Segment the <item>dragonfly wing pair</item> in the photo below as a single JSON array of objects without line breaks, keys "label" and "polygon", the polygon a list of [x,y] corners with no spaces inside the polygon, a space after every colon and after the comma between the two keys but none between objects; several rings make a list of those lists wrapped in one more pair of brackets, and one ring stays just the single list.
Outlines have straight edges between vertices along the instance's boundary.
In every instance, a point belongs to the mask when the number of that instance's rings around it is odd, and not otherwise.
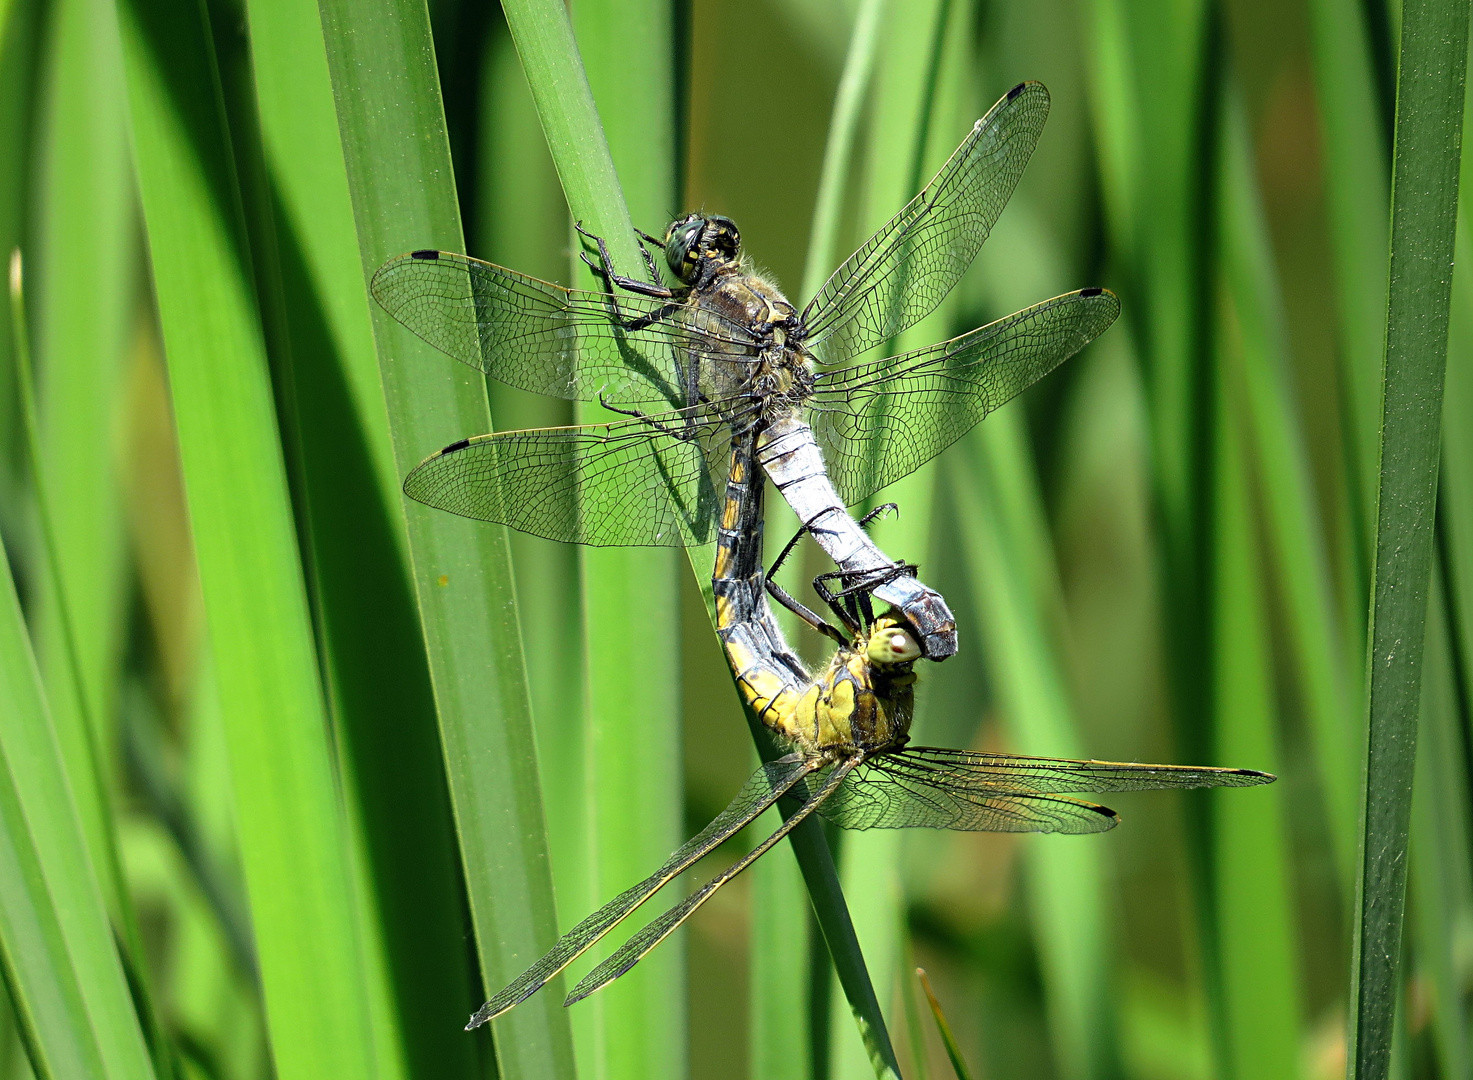
[{"label": "dragonfly wing pair", "polygon": [[1119,315],[1119,298],[1106,290],[1088,289],[1053,298],[948,341],[883,360],[820,373],[808,414],[831,480],[846,505],[853,505],[931,460],[998,407],[1012,399],[1104,332]]},{"label": "dragonfly wing pair", "polygon": [[781,825],[739,860],[631,937],[625,944],[578,983],[564,1003],[570,1005],[590,995],[626,973],[641,959],[661,943],[721,888],[783,839],[795,828],[823,806],[828,798],[840,787],[856,765],[846,760],[816,776],[816,787]]},{"label": "dragonfly wing pair", "polygon": [[971,831],[1087,833],[1110,830],[1119,819],[1111,809],[1061,796],[1059,792],[1131,791],[1166,788],[1245,787],[1273,782],[1273,775],[1247,770],[1024,757],[927,747],[915,747],[869,756],[857,755],[831,763],[792,756],[761,767],[722,814],[642,882],[625,891],[561,938],[551,951],[478,1010],[467,1027],[476,1027],[526,999],[659,890],[781,799],[795,805],[782,824],[744,856],[635,934],[577,984],[564,1003],[573,1005],[624,974],[663,941],[720,889],[815,813],[846,829],[923,827]]},{"label": "dragonfly wing pair", "polygon": [[427,459],[407,476],[403,490],[414,500],[467,517],[497,522],[548,539],[597,546],[694,546],[712,541],[729,458],[730,430],[725,422],[698,416],[695,410],[680,409],[653,418],[672,434],[652,434],[649,420],[633,419],[607,424],[503,432],[461,440]]},{"label": "dragonfly wing pair", "polygon": [[964,831],[1082,833],[1104,832],[1118,824],[1118,815],[1109,808],[1062,796],[1069,792],[1095,793],[1173,788],[1238,787],[1271,783],[1273,775],[1247,770],[1024,757],[917,746],[867,759],[819,812],[833,824],[848,829],[924,827]]},{"label": "dragonfly wing pair", "polygon": [[836,364],[886,343],[935,309],[959,280],[985,242],[1014,191],[1049,117],[1050,97],[1042,83],[1024,82],[1011,89],[977,124],[928,185],[835,270],[802,313],[812,351],[821,364]]},{"label": "dragonfly wing pair", "polygon": [[[603,546],[688,546],[710,542],[725,481],[731,425],[755,415],[757,405],[745,397],[676,409],[604,425],[505,432],[460,441],[431,456],[409,475],[404,489],[415,500],[465,516],[502,523],[549,539]],[[954,339],[921,350],[820,375],[808,412],[829,474],[842,499],[850,505],[915,470],[952,444],[985,416],[1049,372],[1108,328],[1119,313],[1119,300],[1109,291],[1086,290],[1054,298]]]},{"label": "dragonfly wing pair", "polygon": [[[421,463],[405,483],[410,497],[460,515],[499,522],[555,540],[607,546],[688,546],[712,540],[726,466],[720,435],[762,418],[765,405],[749,379],[769,342],[758,329],[730,320],[696,290],[670,298],[569,289],[460,255],[423,250],[387,262],[372,279],[373,296],[394,318],[435,347],[508,385],[559,398],[608,403],[631,411],[629,422],[532,432],[506,432],[455,443]],[[1104,332],[1119,310],[1113,295],[1095,289],[1059,297],[946,343],[871,364],[836,367],[871,347],[881,345],[930,312],[955,285],[995,224],[1021,175],[1048,115],[1049,95],[1041,84],[1024,82],[989,111],[927,187],[837,269],[804,311],[802,330],[820,367],[809,408],[822,451],[840,478],[837,488],[848,506],[927,462],[987,414]]]},{"label": "dragonfly wing pair", "polygon": [[707,827],[672,854],[660,868],[584,919],[557,941],[551,950],[488,1001],[470,1019],[466,1030],[479,1026],[531,996],[669,882],[675,879],[750,823],[818,766],[792,755],[763,765],[751,776],[736,797]]},{"label": "dragonfly wing pair", "polygon": [[687,357],[750,360],[752,341],[749,331],[711,311],[699,329],[670,317],[675,307],[668,301],[641,296],[570,289],[460,254],[429,250],[396,257],[379,268],[371,282],[372,295],[393,318],[438,350],[506,384],[559,399],[637,405],[656,411],[686,405]]}]

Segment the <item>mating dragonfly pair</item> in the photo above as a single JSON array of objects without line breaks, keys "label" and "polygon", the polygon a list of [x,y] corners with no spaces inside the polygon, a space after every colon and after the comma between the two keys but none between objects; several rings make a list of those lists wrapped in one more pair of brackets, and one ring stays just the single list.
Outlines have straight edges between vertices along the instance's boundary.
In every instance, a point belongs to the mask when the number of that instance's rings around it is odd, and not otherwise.
[{"label": "mating dragonfly pair", "polygon": [[[1041,84],[1024,82],[992,108],[923,191],[841,265],[800,314],[772,284],[743,266],[737,227],[727,218],[696,213],[672,223],[663,239],[640,233],[641,241],[660,250],[679,285],[666,287],[653,255],[644,251],[650,282],[619,275],[601,239],[584,233],[599,255],[583,257],[605,280],[605,292],[574,291],[459,255],[424,250],[390,261],[375,274],[372,293],[394,317],[433,345],[504,383],[548,395],[602,403],[624,417],[606,424],[496,433],[462,440],[429,457],[406,478],[405,492],[429,505],[558,540],[599,545],[694,545],[718,541],[713,583],[719,633],[742,696],[754,712],[793,752],[755,772],[725,811],[652,874],[585,919],[470,1019],[473,1028],[526,999],[663,887],[775,804],[792,809],[781,826],[732,866],[638,932],[574,988],[569,1005],[625,973],[723,885],[814,813],[845,829],[921,827],[993,831],[1094,833],[1114,826],[1115,813],[1064,793],[1262,784],[1274,777],[1252,771],[1034,758],[908,745],[918,658],[942,660],[956,651],[955,622],[941,595],[918,581],[913,566],[887,558],[845,509],[917,468],[1109,327],[1120,310],[1115,295],[1097,288],[1062,295],[932,347],[856,364],[932,311],[961,277],[1002,212],[1040,135],[1050,102]],[[841,627],[833,626],[773,585],[761,562],[764,472],[839,569],[815,582]],[[767,604],[770,594],[838,643],[830,663],[812,675],[787,644]],[[876,619],[873,599],[892,606]]]}]

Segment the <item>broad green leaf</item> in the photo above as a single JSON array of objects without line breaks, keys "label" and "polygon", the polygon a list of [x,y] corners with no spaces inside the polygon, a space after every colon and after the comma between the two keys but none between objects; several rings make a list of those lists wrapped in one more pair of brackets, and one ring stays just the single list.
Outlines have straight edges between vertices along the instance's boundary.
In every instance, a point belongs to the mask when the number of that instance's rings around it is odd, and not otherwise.
[{"label": "broad green leaf", "polygon": [[396,472],[321,26],[316,6],[293,0],[258,0],[248,5],[255,90],[261,126],[262,166],[269,203],[253,216],[271,221],[270,252],[260,262],[275,278],[261,290],[274,301],[263,305],[274,348],[290,359],[277,367],[278,392],[290,402],[289,461],[304,514],[309,570],[333,719],[362,867],[368,988],[379,1016],[385,1074],[468,1076],[480,1068],[475,1044],[452,1023],[480,994],[463,946],[465,931],[456,845],[429,671],[410,580]]},{"label": "broad green leaf", "polygon": [[0,579],[0,964],[35,1070],[44,1079],[92,1075],[109,1080],[151,1080],[155,1076],[88,850],[8,565]]},{"label": "broad green leaf", "polygon": [[344,819],[266,352],[217,70],[203,8],[162,0],[140,0],[119,6],[135,157],[202,591],[230,751],[231,780],[276,1072],[284,1080],[306,1076],[377,1076],[377,1037],[367,994],[348,828]]},{"label": "broad green leaf", "polygon": [[[439,718],[440,737],[486,997],[527,967],[554,942],[557,928],[519,622],[505,530],[466,521],[401,499],[408,538],[409,565]],[[359,271],[363,285],[386,259],[422,247],[464,250],[426,9],[408,2],[379,7],[325,0],[319,4],[359,248]],[[375,308],[373,326],[397,476],[406,474],[421,458],[443,444],[490,429],[484,382],[426,345]],[[574,1062],[568,1025],[554,986],[493,1025],[498,1066],[506,1080],[571,1076]]]}]

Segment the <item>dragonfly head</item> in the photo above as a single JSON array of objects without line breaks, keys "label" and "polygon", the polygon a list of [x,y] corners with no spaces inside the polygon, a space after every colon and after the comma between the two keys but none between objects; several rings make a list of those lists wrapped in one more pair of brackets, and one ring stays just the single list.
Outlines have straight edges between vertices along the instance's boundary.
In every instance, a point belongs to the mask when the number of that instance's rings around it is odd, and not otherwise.
[{"label": "dragonfly head", "polygon": [[865,647],[865,654],[871,662],[880,665],[895,665],[912,662],[923,656],[920,646],[910,632],[899,619],[892,616],[884,616],[877,620],[871,628]]},{"label": "dragonfly head", "polygon": [[740,250],[740,235],[735,222],[723,216],[693,213],[672,223],[668,228],[665,240],[665,251],[667,263],[673,273],[685,284],[692,286],[701,275],[704,266],[709,260],[732,261],[738,257]]}]

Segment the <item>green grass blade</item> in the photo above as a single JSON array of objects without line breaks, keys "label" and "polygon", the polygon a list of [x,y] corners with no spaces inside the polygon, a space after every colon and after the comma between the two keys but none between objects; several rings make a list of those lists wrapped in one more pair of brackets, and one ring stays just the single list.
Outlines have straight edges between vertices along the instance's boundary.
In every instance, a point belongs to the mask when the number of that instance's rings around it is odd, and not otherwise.
[{"label": "green grass blade", "polygon": [[53,516],[54,503],[46,482],[28,334],[21,251],[15,250],[9,261],[10,306],[14,336],[17,399],[24,433],[40,546],[42,608],[51,619],[52,669],[50,675],[55,695],[65,703],[52,714],[93,866],[99,876],[99,885],[114,921],[120,928],[127,925],[107,794],[102,776],[95,721],[88,708],[75,629],[59,552],[58,534]]},{"label": "green grass blade", "polygon": [[[1270,283],[1242,268],[1225,275],[1224,322],[1237,329],[1217,333],[1213,532],[1213,761],[1275,771],[1279,760],[1268,615],[1246,451],[1244,366],[1265,363],[1264,318],[1274,302]],[[1299,1020],[1301,1000],[1294,906],[1289,884],[1292,872],[1282,784],[1248,799],[1210,795],[1213,932],[1209,938],[1220,1008],[1218,1039],[1223,1075],[1292,1079],[1299,1075]],[[1230,96],[1222,131],[1220,194],[1224,260],[1246,262],[1248,255],[1267,256],[1253,247],[1262,243],[1244,119],[1238,101]]]},{"label": "green grass blade", "polygon": [[[680,553],[663,549],[589,549],[580,550],[589,713],[589,789],[592,799],[592,855],[599,903],[641,878],[684,839],[683,758],[681,754],[678,573],[682,572]],[[661,0],[577,0],[571,6],[575,32],[593,97],[632,219],[647,231],[658,234],[676,202],[674,80],[669,60],[674,54],[673,9]],[[601,1065],[610,1078],[676,1075],[685,1069],[685,967],[683,951],[666,946],[599,996]],[[577,243],[571,249],[573,279],[586,288],[601,288],[601,282],[582,264]],[[690,565],[699,582],[710,575],[703,553],[692,552]],[[609,420],[607,411],[592,405],[579,411],[584,420]],[[641,260],[621,267],[644,278]],[[569,196],[575,219],[581,210]]]},{"label": "green grass blade", "polygon": [[[750,869],[752,906],[749,954],[748,1076],[755,1080],[803,1080],[811,1075],[812,1060],[809,973],[810,944],[806,914],[807,901],[799,868],[786,851],[778,850],[761,860]],[[776,829],[779,819],[775,813],[759,818],[756,831]]]},{"label": "green grass blade", "polygon": [[[42,4],[37,0],[0,0],[0,157],[11,163],[28,162],[36,104],[35,86]],[[7,496],[0,504],[0,520],[8,529],[16,524],[14,492],[20,442],[12,347],[13,334],[9,305],[0,304],[0,495]],[[0,170],[0,253],[7,257],[9,252],[26,242],[31,171],[21,166]]]},{"label": "green grass blade", "polygon": [[1392,1032],[1400,986],[1399,967],[1406,878],[1406,859],[1425,621],[1433,547],[1433,525],[1458,188],[1469,14],[1468,3],[1434,4],[1416,2],[1403,9],[1393,172],[1391,252],[1387,313],[1385,379],[1368,658],[1369,707],[1360,868],[1356,905],[1349,1060],[1353,1080],[1378,1080],[1390,1071]]},{"label": "green grass blade", "polygon": [[614,263],[623,272],[638,272],[643,262],[610,150],[566,10],[551,0],[515,0],[504,5],[508,22],[566,200],[575,220],[605,240]]},{"label": "green grass blade", "polygon": [[75,808],[8,565],[0,582],[0,960],[34,1067],[43,1080],[85,1075],[120,1080],[152,1080],[154,1073]]},{"label": "green grass blade", "polygon": [[[229,751],[214,667],[205,648],[198,662],[186,717],[187,739],[179,792],[196,826],[203,856],[210,860],[221,884],[229,889],[230,905],[223,919],[217,914],[214,926],[188,919],[180,929],[177,958],[169,975],[168,998],[178,1028],[214,1051],[224,1077],[257,1077],[268,1064],[270,1052],[256,970],[253,932],[248,916],[238,840],[229,793]],[[227,934],[251,950],[245,967],[232,954],[235,949]],[[228,929],[226,922],[238,916],[237,930]]]},{"label": "green grass blade", "polygon": [[[1434,985],[1434,1038],[1444,1075],[1465,1075],[1473,1058],[1468,1018],[1456,1008],[1453,932],[1473,914],[1473,868],[1469,864],[1469,802],[1473,801],[1468,770],[1456,767],[1470,730],[1462,727],[1472,719],[1465,676],[1473,650],[1473,491],[1473,301],[1473,276],[1468,273],[1473,250],[1468,187],[1461,185],[1451,311],[1438,498],[1439,562],[1434,578],[1422,704],[1423,733],[1419,743],[1412,823],[1413,887],[1417,936],[1414,941],[1419,969],[1430,974]],[[1473,113],[1465,104],[1462,176],[1472,175],[1473,141],[1467,137]]]},{"label": "green grass blade", "polygon": [[957,1080],[971,1080],[971,1075],[939,1001],[923,968],[916,968],[916,974],[923,988],[936,1025]]},{"label": "green grass blade", "polygon": [[[50,44],[43,137],[38,239],[27,269],[33,301],[40,432],[44,447],[41,465],[65,606],[65,620],[48,593],[36,615],[38,660],[48,683],[48,698],[60,728],[86,732],[81,717],[89,719],[101,769],[114,758],[116,683],[123,628],[124,562],[118,487],[112,456],[98,443],[97,434],[118,429],[121,367],[131,340],[137,256],[120,53],[113,6],[100,0],[72,0],[58,5]],[[78,791],[80,810],[92,831],[95,796]],[[69,624],[75,653],[76,672],[66,656],[62,622]],[[74,678],[80,678],[82,702],[75,701]],[[104,786],[110,788],[116,779],[103,775]],[[89,315],[77,317],[82,304]]]},{"label": "green grass blade", "polygon": [[888,0],[860,0],[832,110],[806,256],[802,290],[797,303],[806,303],[814,296],[842,257],[838,241],[857,131],[869,89],[887,13]]},{"label": "green grass blade", "polygon": [[[987,644],[985,660],[1011,734],[1010,744],[1022,753],[1070,757],[1089,757],[1080,740],[1056,642],[1052,641],[1050,611],[1059,607],[1058,584],[1047,556],[1052,547],[1019,413],[1015,407],[994,415],[966,441],[967,458],[952,474],[951,490],[960,531],[967,539],[966,565],[976,601],[978,625]],[[1062,844],[1046,841],[1030,843],[1028,893],[1047,993],[1046,1003],[1060,1076],[1071,1078],[1107,1077],[1117,1070],[1110,1035],[1113,1017],[1108,981],[1108,903],[1100,844]]]},{"label": "green grass blade", "polygon": [[[88,848],[89,861],[138,988],[138,1000],[145,1008],[143,1019],[156,1064],[162,1074],[170,1074],[170,1056],[152,1008],[141,963],[145,954],[134,906],[123,881],[110,788],[106,779],[99,718],[86,683],[77,623],[88,598],[70,587],[72,565],[61,556],[64,550],[77,557],[77,578],[88,579],[87,550],[74,543],[64,549],[57,523],[58,503],[46,478],[48,458],[42,448],[26,318],[22,258],[19,249],[11,255],[9,279],[15,346],[18,404],[22,418],[41,549],[41,615],[49,616],[52,648],[50,682],[64,704],[59,713],[52,711],[52,724],[67,770],[67,779]],[[107,575],[87,582],[99,589],[98,602],[106,607]],[[111,576],[120,577],[115,540]],[[96,494],[88,477],[79,485],[85,494]],[[92,528],[106,534],[108,522],[95,521]],[[67,506],[66,517],[78,516],[79,507]],[[122,582],[112,581],[115,602]],[[86,626],[93,621],[90,613],[80,618]],[[112,532],[120,531],[114,515]]]},{"label": "green grass blade", "polygon": [[[1211,967],[1218,979],[1221,1067],[1228,1076],[1298,1077],[1299,980],[1282,791],[1273,788],[1252,801],[1212,797],[1212,907],[1215,928],[1208,945],[1216,952]],[[1265,345],[1246,334],[1218,336],[1217,445],[1214,449],[1214,554],[1212,558],[1214,689],[1214,762],[1239,762],[1248,769],[1279,769],[1267,615],[1245,451],[1242,375],[1243,356]],[[1224,129],[1224,235],[1243,230],[1252,196],[1243,119],[1231,106]],[[1261,295],[1228,287],[1226,307],[1241,330],[1253,325]]]},{"label": "green grass blade", "polygon": [[[483,979],[488,992],[498,989],[542,954],[556,937],[556,922],[521,640],[505,532],[415,505],[406,505],[411,569],[439,715],[442,744]],[[464,250],[426,11],[410,2],[381,8],[324,0],[321,10],[364,280],[386,259],[407,250],[432,246]],[[471,380],[450,361],[374,309],[374,330],[398,476],[436,447],[489,428],[484,382]],[[501,1075],[508,1078],[569,1076],[573,1069],[571,1037],[554,988],[495,1023],[495,1041]]]},{"label": "green grass blade", "polygon": [[1336,863],[1347,896],[1354,875],[1357,765],[1355,739],[1359,689],[1353,691],[1343,622],[1338,615],[1304,434],[1297,417],[1290,384],[1288,346],[1283,307],[1265,220],[1258,200],[1241,117],[1234,117],[1224,153],[1221,259],[1225,287],[1233,298],[1233,316],[1243,380],[1243,401],[1256,477],[1261,485],[1267,535],[1288,621],[1295,681],[1308,720]]},{"label": "green grass blade", "polygon": [[[137,288],[135,218],[117,23],[112,3],[82,0],[58,5],[50,35],[41,134],[37,240],[32,274],[40,390],[36,397],[37,418],[25,418],[33,439],[34,497],[47,554],[38,564],[50,584],[39,593],[34,619],[37,654],[78,811],[108,910],[135,963],[145,955],[135,913],[121,881],[113,808],[118,784],[116,714],[126,592],[123,533],[112,436],[118,429],[122,365],[131,341]],[[152,1014],[145,1024],[162,1072],[167,1054]]]},{"label": "green grass blade", "polygon": [[1417,972],[1430,988],[1432,1037],[1441,1077],[1468,1076],[1470,1057],[1468,1018],[1460,1005],[1462,995],[1456,957],[1459,924],[1473,914],[1473,866],[1470,862],[1470,798],[1460,726],[1459,704],[1443,573],[1440,564],[1434,568],[1433,591],[1429,605],[1419,737],[1411,822],[1411,885],[1414,934],[1412,940]]},{"label": "green grass blade", "polygon": [[[1065,608],[1060,565],[1021,404],[995,413],[969,435],[946,488],[954,506],[990,684],[995,690],[1011,746],[1020,752],[1072,757],[1091,756],[1081,737],[1080,706],[1073,697],[1065,665]],[[1061,1077],[1116,1077],[1121,1069],[1114,1031],[1119,1019],[1111,973],[1112,953],[1107,855],[1101,844],[1062,844],[1039,839],[1027,843],[1029,918],[1040,957],[1050,1040]],[[1069,279],[1062,254],[1022,191],[978,260],[987,310],[1010,311],[1081,282]],[[1069,364],[1099,363],[1087,353]]]},{"label": "green grass blade", "polygon": [[451,1023],[480,993],[463,948],[465,930],[456,845],[429,672],[408,568],[399,483],[388,426],[319,16],[312,5],[259,0],[248,5],[255,88],[261,126],[264,202],[253,217],[272,223],[260,260],[276,302],[265,306],[274,349],[289,360],[278,365],[278,385],[296,422],[287,444],[295,453],[314,597],[333,715],[364,873],[366,986],[378,1011],[383,1074],[467,1076],[479,1069],[477,1046]]},{"label": "green grass blade", "polygon": [[[594,869],[588,856],[591,818],[589,808],[585,661],[578,548],[517,532],[509,532],[519,610],[537,615],[523,620],[522,628],[553,876],[563,926],[607,900],[594,889]],[[567,208],[510,32],[499,26],[488,45],[482,84],[481,135],[476,166],[481,185],[477,255],[550,281],[566,280],[569,225]],[[506,429],[572,424],[573,405],[486,380],[496,427]],[[570,1012],[575,1046],[595,1047],[597,1004]]]},{"label": "green grass blade", "polygon": [[[869,1070],[882,1080],[901,1075],[869,971],[829,847],[821,827],[806,829],[799,827],[790,834],[790,840],[839,983],[851,1012],[868,1059],[863,1070],[857,1073],[836,1075],[862,1075]],[[759,751],[764,761],[774,760],[779,754],[749,714],[749,724],[757,738]]]},{"label": "green grass blade", "polygon": [[[1457,229],[1442,432],[1443,445],[1439,480],[1438,531],[1448,598],[1448,612],[1455,662],[1464,671],[1473,670],[1473,549],[1473,427],[1473,272],[1473,213],[1469,213],[1473,191],[1460,184],[1460,208]],[[1473,122],[1473,113],[1465,103],[1462,176],[1473,176],[1473,139],[1468,139],[1468,128]],[[1473,717],[1467,700],[1461,705],[1465,720]]]},{"label": "green grass blade", "polygon": [[1385,318],[1385,272],[1388,238],[1387,150],[1366,22],[1367,9],[1339,0],[1308,0],[1310,39],[1324,158],[1323,177],[1332,251],[1339,350],[1347,400],[1342,422],[1347,425],[1346,439],[1352,543],[1355,551],[1353,625],[1363,628],[1368,543],[1375,492]]},{"label": "green grass blade", "polygon": [[[1210,462],[1213,409],[1209,365],[1200,360],[1211,341],[1206,287],[1209,185],[1205,182],[1219,94],[1206,62],[1214,49],[1212,16],[1206,3],[1131,3],[1097,0],[1095,7],[1096,130],[1103,159],[1112,247],[1122,258],[1121,291],[1136,330],[1144,378],[1156,536],[1155,569],[1161,593],[1165,672],[1177,754],[1196,760],[1210,751],[1211,733],[1203,718],[1214,715],[1209,685],[1200,673],[1211,660],[1209,500],[1213,489]],[[1187,802],[1187,856],[1192,905],[1189,917],[1205,942],[1212,924],[1206,802]],[[1226,1030],[1221,994],[1208,997],[1215,1033]],[[1210,948],[1202,955],[1208,988],[1217,986]]]},{"label": "green grass blade", "polygon": [[375,1076],[377,1036],[369,1019],[348,835],[342,812],[268,369],[214,56],[202,7],[144,0],[119,7],[135,156],[199,570],[230,747],[232,784],[277,1076]]},{"label": "green grass blade", "polygon": [[[1150,401],[1155,476],[1172,587],[1194,581],[1194,504],[1202,447],[1198,440],[1203,429],[1193,412],[1201,408],[1200,365],[1194,363],[1201,327],[1193,273],[1201,254],[1199,169],[1207,8],[1202,2],[1129,4],[1113,0],[1097,0],[1095,7],[1096,128],[1101,140],[1115,235],[1133,285]],[[1191,598],[1181,597],[1179,603],[1190,608]]]}]

